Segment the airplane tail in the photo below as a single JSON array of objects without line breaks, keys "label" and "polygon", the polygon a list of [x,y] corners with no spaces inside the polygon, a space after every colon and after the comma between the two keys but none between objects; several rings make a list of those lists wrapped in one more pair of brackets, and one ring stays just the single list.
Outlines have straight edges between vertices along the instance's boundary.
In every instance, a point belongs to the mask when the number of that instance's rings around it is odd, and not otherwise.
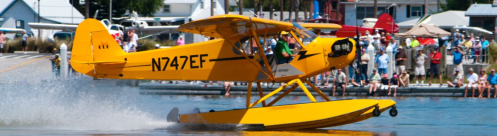
[{"label": "airplane tail", "polygon": [[395,33],[399,32],[399,27],[395,22],[393,19],[393,17],[386,13],[379,15],[377,22],[373,28],[381,28],[385,30],[386,32]]},{"label": "airplane tail", "polygon": [[71,64],[72,68],[78,72],[94,77],[96,74],[96,68],[98,64],[111,63],[125,63],[124,55],[126,54],[114,39],[109,33],[107,29],[100,21],[93,19],[86,19],[78,25],[75,35],[71,56]]}]

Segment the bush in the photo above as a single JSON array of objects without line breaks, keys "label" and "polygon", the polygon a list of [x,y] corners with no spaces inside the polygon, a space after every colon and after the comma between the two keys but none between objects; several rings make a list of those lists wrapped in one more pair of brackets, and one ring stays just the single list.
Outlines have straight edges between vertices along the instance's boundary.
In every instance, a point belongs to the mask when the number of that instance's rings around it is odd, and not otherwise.
[{"label": "bush", "polygon": [[[59,48],[62,43],[66,43],[67,47],[68,45],[68,50],[71,50],[72,48],[72,41],[70,40],[63,40],[59,41],[57,40],[54,42],[47,40],[35,38],[30,38],[27,43],[28,51],[37,51],[41,53],[48,53],[52,52],[53,48]],[[5,45],[5,49],[4,50],[10,53],[12,53],[15,51],[22,51],[22,39],[20,38],[16,38],[18,39],[8,40],[7,41]]]},{"label": "bush", "polygon": [[[143,51],[155,49],[155,45],[157,42],[155,40],[151,39],[140,39],[142,40],[138,40],[138,44],[139,46],[137,48],[138,51]],[[165,40],[158,43],[159,44],[162,46],[176,46],[176,42],[173,40]]]}]

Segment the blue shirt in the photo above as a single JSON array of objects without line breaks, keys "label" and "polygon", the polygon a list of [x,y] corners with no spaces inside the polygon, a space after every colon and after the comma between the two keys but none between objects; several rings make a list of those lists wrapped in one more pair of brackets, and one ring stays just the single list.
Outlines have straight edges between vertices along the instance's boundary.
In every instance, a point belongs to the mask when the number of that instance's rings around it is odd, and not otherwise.
[{"label": "blue shirt", "polygon": [[462,59],[463,61],[462,57],[462,53],[454,51],[453,53],[452,51],[453,57],[454,55],[453,62],[454,64],[458,64],[462,63]]},{"label": "blue shirt", "polygon": [[490,74],[489,74],[487,78],[487,80],[490,84],[495,85],[497,84],[497,76],[495,73],[494,75]]},{"label": "blue shirt", "polygon": [[376,58],[376,63],[378,63],[378,68],[387,68],[388,66],[389,58],[387,54],[382,54],[384,55],[378,55],[377,60]]},{"label": "blue shirt", "polygon": [[489,45],[489,44],[488,40],[484,40],[486,41],[483,41],[481,45],[482,45],[482,49],[486,49]]}]

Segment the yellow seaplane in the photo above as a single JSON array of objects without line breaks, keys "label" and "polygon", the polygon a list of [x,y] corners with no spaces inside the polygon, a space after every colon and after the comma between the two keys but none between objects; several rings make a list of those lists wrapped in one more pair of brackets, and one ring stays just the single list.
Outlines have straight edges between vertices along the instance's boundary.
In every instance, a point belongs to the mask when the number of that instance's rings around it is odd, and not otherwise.
[{"label": "yellow seaplane", "polygon": [[[160,49],[131,53],[124,52],[101,23],[93,19],[87,19],[77,26],[71,57],[71,66],[78,72],[96,78],[125,79],[174,80],[236,81],[244,81],[248,82],[246,101],[246,108],[223,111],[198,112],[178,115],[178,108],[173,109],[168,116],[168,121],[183,123],[216,124],[235,124],[264,126],[264,130],[291,130],[320,128],[336,126],[357,122],[376,116],[389,109],[392,116],[397,114],[394,100],[358,99],[332,100],[306,79],[327,71],[346,67],[355,60],[357,48],[355,40],[350,38],[322,38],[307,29],[339,29],[341,25],[329,24],[290,23],[237,15],[219,15],[181,25],[177,31],[203,35],[216,38],[212,40],[164,49]],[[264,54],[264,48],[259,42],[255,42],[258,48],[252,48],[252,42],[274,36],[281,35],[282,32],[292,35],[302,47],[288,63],[278,63],[277,57]],[[279,100],[298,87],[302,88],[311,103],[283,105],[275,105]],[[261,87],[261,82],[286,82],[282,86],[267,94],[263,94]],[[256,83],[259,99],[252,102],[252,82]],[[305,83],[324,99],[319,103],[304,84]],[[271,101],[267,99],[276,95],[280,95]],[[280,92],[287,88],[283,93]]]}]

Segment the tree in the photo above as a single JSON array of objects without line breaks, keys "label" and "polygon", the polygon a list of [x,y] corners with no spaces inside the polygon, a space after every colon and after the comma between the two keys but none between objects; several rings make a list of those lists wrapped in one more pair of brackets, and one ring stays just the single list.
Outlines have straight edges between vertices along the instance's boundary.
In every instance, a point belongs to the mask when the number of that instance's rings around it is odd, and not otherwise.
[{"label": "tree", "polygon": [[443,11],[451,10],[466,10],[471,6],[470,1],[473,1],[474,3],[485,4],[492,4],[487,0],[446,0],[447,3],[446,4],[442,4],[440,5]]},{"label": "tree", "polygon": [[[163,8],[163,0],[113,0],[112,3],[113,17],[119,17],[123,16],[128,10],[130,14],[132,11],[136,11],[139,15],[144,16],[152,16],[158,11]],[[104,19],[109,17],[108,12],[109,14],[109,8],[108,8],[110,0],[91,0],[88,5],[89,5],[89,17],[93,17],[95,13],[96,10],[99,10],[99,14],[97,18],[98,19]],[[80,6],[78,1],[73,4],[73,7],[77,8],[80,13],[85,13],[86,9],[86,5]]]}]

